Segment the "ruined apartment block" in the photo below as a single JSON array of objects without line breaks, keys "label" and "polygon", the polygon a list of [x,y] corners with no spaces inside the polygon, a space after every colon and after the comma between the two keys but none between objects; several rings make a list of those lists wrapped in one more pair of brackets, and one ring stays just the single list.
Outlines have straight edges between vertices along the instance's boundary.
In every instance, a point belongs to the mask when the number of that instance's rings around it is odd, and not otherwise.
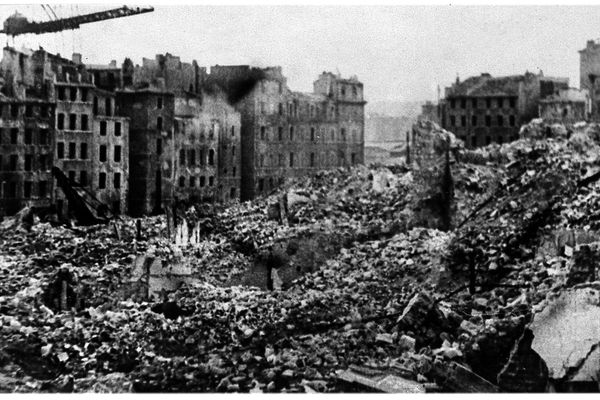
[{"label": "ruined apartment block", "polygon": [[363,163],[364,151],[364,113],[363,86],[356,78],[344,79],[331,73],[323,73],[314,84],[314,92],[309,94],[289,91],[280,67],[260,69],[243,66],[212,66],[208,79],[209,83],[216,84],[228,93],[229,99],[242,114],[242,188],[241,199],[245,200],[267,193],[283,183],[286,178],[302,176],[323,169]]},{"label": "ruined apartment block", "polygon": [[17,213],[24,206],[43,207],[50,206],[52,181],[51,170],[53,152],[52,111],[52,105],[45,100],[30,98],[21,99],[0,94],[0,194],[1,204],[0,215]]},{"label": "ruined apartment block", "polygon": [[92,166],[91,173],[92,189],[96,198],[108,207],[115,214],[126,213],[128,209],[129,169],[129,118],[117,115],[115,94],[101,89],[95,88],[93,92],[92,106],[93,120],[93,133]]},{"label": "ruined apartment block", "polygon": [[221,89],[205,86],[206,68],[200,68],[196,62],[188,63],[182,62],[179,58],[168,53],[164,55],[158,55],[153,59],[144,58],[141,66],[137,64],[133,69],[133,81],[135,86],[158,86],[175,95],[175,119],[173,140],[166,141],[163,148],[164,156],[162,174],[170,178],[163,185],[163,201],[177,200],[219,202],[239,199],[241,177],[240,162],[241,156],[240,131],[240,115],[228,102]]},{"label": "ruined apartment block", "polygon": [[539,101],[561,89],[568,89],[568,78],[559,78],[545,77],[542,72],[538,74],[527,72],[522,75],[499,77],[494,77],[486,73],[461,81],[457,78],[456,83],[445,89],[445,98],[441,103],[441,117],[442,127],[456,134],[458,138],[464,141],[467,147],[472,148],[491,144],[492,142],[501,143],[517,139],[521,124],[529,122],[533,118],[538,117],[538,107]]},{"label": "ruined apartment block", "polygon": [[[89,73],[81,62],[81,56],[75,53],[72,61],[49,53],[41,49],[36,51],[17,51],[11,48],[5,48],[1,65],[3,74],[7,80],[6,90],[22,90],[24,94],[35,94],[45,102],[46,106],[41,105],[39,114],[25,105],[23,113],[25,120],[38,125],[37,143],[48,143],[49,151],[34,159],[33,168],[41,167],[45,171],[37,188],[38,197],[42,192],[62,215],[68,215],[70,207],[64,193],[55,183],[49,172],[52,166],[58,167],[66,175],[73,186],[87,192],[101,201],[114,213],[126,212],[128,160],[128,121],[116,116],[114,95],[99,89],[94,85],[94,76]],[[31,157],[28,153],[23,159],[24,179],[22,194],[29,194],[31,188],[27,176]],[[100,161],[102,150],[107,147],[114,162],[104,167]],[[25,126],[22,141],[28,144],[37,133]],[[103,189],[103,172],[109,175],[105,183],[113,185]],[[105,128],[107,133],[115,137],[114,141],[104,136]]]},{"label": "ruined apartment block", "polygon": [[149,87],[140,89],[128,88],[116,91],[117,106],[121,114],[129,118],[129,215],[138,216],[155,213],[160,213],[163,209],[164,193],[170,194],[174,170],[168,166],[173,165],[176,155],[171,152],[165,151],[169,141],[173,139],[174,115],[174,94],[161,88]]},{"label": "ruined apartment block", "polygon": [[[91,91],[94,87],[89,76],[65,72],[57,75],[54,87],[56,106],[55,140],[56,144],[54,166],[59,167],[69,179],[71,185],[84,188],[89,190],[93,190],[91,175],[92,169],[92,151],[94,147],[94,140],[92,126],[92,112]],[[54,193],[56,204],[60,214],[67,215],[69,211],[69,204],[62,190],[57,186]]]}]

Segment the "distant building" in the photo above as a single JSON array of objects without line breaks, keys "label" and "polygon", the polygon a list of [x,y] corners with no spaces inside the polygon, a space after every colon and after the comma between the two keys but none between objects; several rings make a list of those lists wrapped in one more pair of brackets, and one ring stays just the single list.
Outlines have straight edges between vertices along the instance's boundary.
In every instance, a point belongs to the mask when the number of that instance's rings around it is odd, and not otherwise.
[{"label": "distant building", "polygon": [[427,120],[439,124],[440,120],[440,114],[439,105],[435,104],[430,101],[426,101],[421,107],[421,114],[417,117],[418,121],[422,121]]},{"label": "distant building", "polygon": [[569,88],[560,90],[556,93],[540,100],[539,105],[539,115],[545,122],[555,123],[572,124],[580,121],[584,121],[588,119],[590,115],[591,104],[587,90]]},{"label": "distant building", "polygon": [[470,148],[487,145],[493,142],[502,143],[516,139],[521,125],[538,116],[539,109],[538,104],[540,99],[552,94],[559,90],[568,88],[568,78],[559,78],[545,77],[541,72],[537,74],[526,72],[526,74],[502,77],[493,77],[489,74],[471,77],[462,82],[458,78],[455,84],[445,89],[445,97],[441,103],[441,120],[443,128],[452,132]]},{"label": "distant building", "polygon": [[587,90],[590,101],[590,118],[594,120],[600,120],[600,43],[593,40],[588,40],[585,48],[579,51],[580,57],[580,89]]},{"label": "distant building", "polygon": [[207,80],[209,86],[216,85],[226,92],[229,100],[241,114],[242,120],[241,165],[241,199],[247,200],[269,192],[284,182],[286,178],[303,176],[322,169],[364,163],[364,113],[363,84],[356,78],[344,79],[332,73],[324,72],[314,83],[313,93],[294,92],[290,90],[280,67],[254,68],[247,66],[213,66]]},{"label": "distant building", "polygon": [[190,63],[182,62],[180,57],[167,53],[164,55],[160,54],[156,55],[154,59],[142,58],[142,65],[136,65],[133,69],[133,75],[132,80],[134,85],[144,84],[160,80],[165,89],[177,95],[184,93],[201,93],[203,84],[206,78],[206,67],[199,67],[195,60]]}]

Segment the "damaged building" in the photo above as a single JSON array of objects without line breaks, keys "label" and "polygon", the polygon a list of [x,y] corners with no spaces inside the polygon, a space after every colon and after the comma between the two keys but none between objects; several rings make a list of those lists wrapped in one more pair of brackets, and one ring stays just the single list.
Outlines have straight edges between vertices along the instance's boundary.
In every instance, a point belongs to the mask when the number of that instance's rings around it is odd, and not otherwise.
[{"label": "damaged building", "polygon": [[0,199],[2,199],[0,214],[13,214],[27,205],[38,207],[50,205],[52,176],[50,172],[53,152],[52,117],[52,104],[43,99],[29,96],[25,97],[23,92],[7,96],[3,92],[0,96],[1,123],[0,128]]},{"label": "damaged building", "polygon": [[[16,167],[17,172],[23,170],[22,188],[18,181],[16,186],[8,181],[7,194],[21,196],[21,201],[13,200],[6,213],[12,214],[24,205],[24,199],[44,200],[43,204],[55,204],[59,215],[69,215],[70,206],[64,192],[50,176],[50,167],[58,167],[68,178],[71,185],[89,193],[94,194],[114,213],[126,212],[127,180],[127,158],[119,156],[128,152],[128,124],[126,119],[116,116],[114,95],[100,90],[94,84],[94,76],[87,71],[81,61],[81,56],[75,53],[72,61],[39,49],[35,51],[19,51],[6,46],[2,61],[2,73],[7,81],[6,90],[25,98],[35,95],[39,106],[25,105],[22,110],[16,105],[10,115],[17,119],[21,114],[25,123],[20,136],[18,128],[9,133],[8,141],[29,146],[37,144],[38,148],[25,149],[23,157],[8,155],[9,168]],[[106,162],[109,151],[115,164],[103,168],[101,164]],[[26,176],[34,170],[38,170],[38,178]],[[119,135],[117,139],[107,137],[109,130],[112,136]],[[112,186],[108,189],[108,180]],[[35,190],[33,182],[37,183]]]},{"label": "damaged building", "polygon": [[591,104],[587,90],[581,90],[572,88],[562,89],[553,94],[539,101],[539,117],[545,121],[551,123],[558,123],[571,124],[588,120],[590,116],[590,112]]},{"label": "damaged building", "polygon": [[280,67],[254,68],[247,66],[217,66],[212,66],[207,81],[209,85],[215,85],[227,92],[229,99],[241,113],[242,128],[241,157],[241,199],[246,200],[269,192],[284,182],[286,178],[303,176],[318,170],[363,163],[364,155],[364,113],[363,84],[355,77],[344,79],[332,73],[324,72],[314,83],[313,93],[292,92],[287,85],[287,81]]},{"label": "damaged building", "polygon": [[[364,113],[363,84],[355,77],[347,79],[326,71],[314,82],[313,93],[292,92],[280,67],[260,69],[247,66],[213,66],[210,74],[195,61],[187,63],[169,53],[150,59],[144,58],[140,66],[127,59],[120,66],[116,63],[84,65],[81,54],[74,53],[71,60],[41,50],[25,52],[6,47],[1,71],[6,78],[4,89],[7,104],[15,101],[45,103],[35,112],[33,107],[7,108],[10,118],[3,119],[2,142],[12,147],[2,147],[3,183],[1,189],[5,213],[12,213],[35,200],[56,205],[59,215],[69,216],[72,211],[65,191],[51,178],[50,168],[58,167],[77,191],[91,194],[113,214],[127,213],[138,216],[161,212],[173,201],[198,202],[225,202],[249,199],[272,190],[289,178],[298,177],[324,169],[354,165],[364,162]],[[21,144],[48,146],[37,150],[21,148]],[[21,119],[22,138],[11,119]],[[27,121],[37,127],[25,127]]]},{"label": "damaged building", "polygon": [[486,73],[469,78],[461,82],[458,77],[453,85],[445,89],[445,97],[441,103],[441,122],[443,128],[453,132],[471,148],[497,143],[503,143],[516,139],[521,125],[538,116],[538,102],[561,89],[568,89],[568,78],[545,77],[541,71],[537,74],[528,72],[522,75],[499,77],[494,77]]},{"label": "damaged building", "polygon": [[[240,115],[228,102],[224,94],[218,90],[208,90],[202,85],[205,69],[199,68],[196,62],[189,64],[167,53],[166,55],[157,55],[155,60],[144,58],[142,65],[133,67],[132,86],[117,90],[120,110],[131,119],[131,144],[130,148],[132,176],[130,202],[132,215],[138,215],[161,212],[166,204],[175,201],[198,202],[225,202],[239,199],[241,174],[240,167],[240,137],[241,128]],[[127,69],[124,63],[123,70]]]}]

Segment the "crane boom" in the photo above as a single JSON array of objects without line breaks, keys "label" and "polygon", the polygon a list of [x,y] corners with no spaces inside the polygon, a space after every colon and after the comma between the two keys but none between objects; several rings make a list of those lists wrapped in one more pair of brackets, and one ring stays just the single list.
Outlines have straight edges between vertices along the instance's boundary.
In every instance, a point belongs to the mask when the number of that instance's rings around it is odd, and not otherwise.
[{"label": "crane boom", "polygon": [[154,11],[154,7],[145,7],[147,8],[138,7],[132,8],[125,6],[119,8],[66,18],[58,19],[53,21],[41,22],[30,21],[23,16],[17,13],[7,19],[4,23],[4,27],[0,32],[11,36],[15,36],[28,33],[40,34],[60,31],[77,29],[83,24],[140,14]]}]

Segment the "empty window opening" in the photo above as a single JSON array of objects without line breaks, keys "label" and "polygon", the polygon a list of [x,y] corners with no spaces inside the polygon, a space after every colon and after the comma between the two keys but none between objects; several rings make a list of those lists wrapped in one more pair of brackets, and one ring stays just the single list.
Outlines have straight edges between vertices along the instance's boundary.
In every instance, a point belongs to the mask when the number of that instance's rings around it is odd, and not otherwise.
[{"label": "empty window opening", "polygon": [[32,182],[30,181],[25,181],[24,184],[24,198],[30,198],[32,194]]},{"label": "empty window opening", "polygon": [[111,116],[112,114],[112,107],[111,100],[110,98],[106,98],[105,101],[105,111],[107,116]]},{"label": "empty window opening", "polygon": [[24,167],[25,171],[31,171],[32,169],[33,159],[33,155],[29,154],[26,154],[25,157],[25,162]]},{"label": "empty window opening", "polygon": [[38,184],[38,193],[39,197],[45,197],[47,194],[47,182],[45,181],[40,181]]},{"label": "empty window opening", "polygon": [[105,189],[106,187],[106,176],[107,176],[105,172],[100,172],[99,175],[98,185],[99,189]]},{"label": "empty window opening", "polygon": [[87,177],[87,171],[83,170],[81,172],[80,170],[79,184],[80,182],[81,186],[87,186],[88,182]]},{"label": "empty window opening", "polygon": [[214,159],[215,151],[212,149],[209,150],[208,159],[208,164],[212,166],[214,165]]},{"label": "empty window opening", "polygon": [[88,120],[88,115],[86,114],[82,114],[81,117],[81,130],[87,131],[88,129],[89,131]]},{"label": "empty window opening", "polygon": [[69,117],[69,129],[72,130],[76,130],[76,125],[77,115],[75,114],[70,114]]},{"label": "empty window opening", "polygon": [[28,145],[32,144],[33,138],[33,130],[30,128],[26,128],[24,134],[24,144]]},{"label": "empty window opening", "polygon": [[181,166],[185,166],[185,151],[184,149],[180,149],[179,156],[180,164]]},{"label": "empty window opening", "polygon": [[74,142],[70,142],[69,145],[69,159],[75,159],[76,157],[76,143]]}]

